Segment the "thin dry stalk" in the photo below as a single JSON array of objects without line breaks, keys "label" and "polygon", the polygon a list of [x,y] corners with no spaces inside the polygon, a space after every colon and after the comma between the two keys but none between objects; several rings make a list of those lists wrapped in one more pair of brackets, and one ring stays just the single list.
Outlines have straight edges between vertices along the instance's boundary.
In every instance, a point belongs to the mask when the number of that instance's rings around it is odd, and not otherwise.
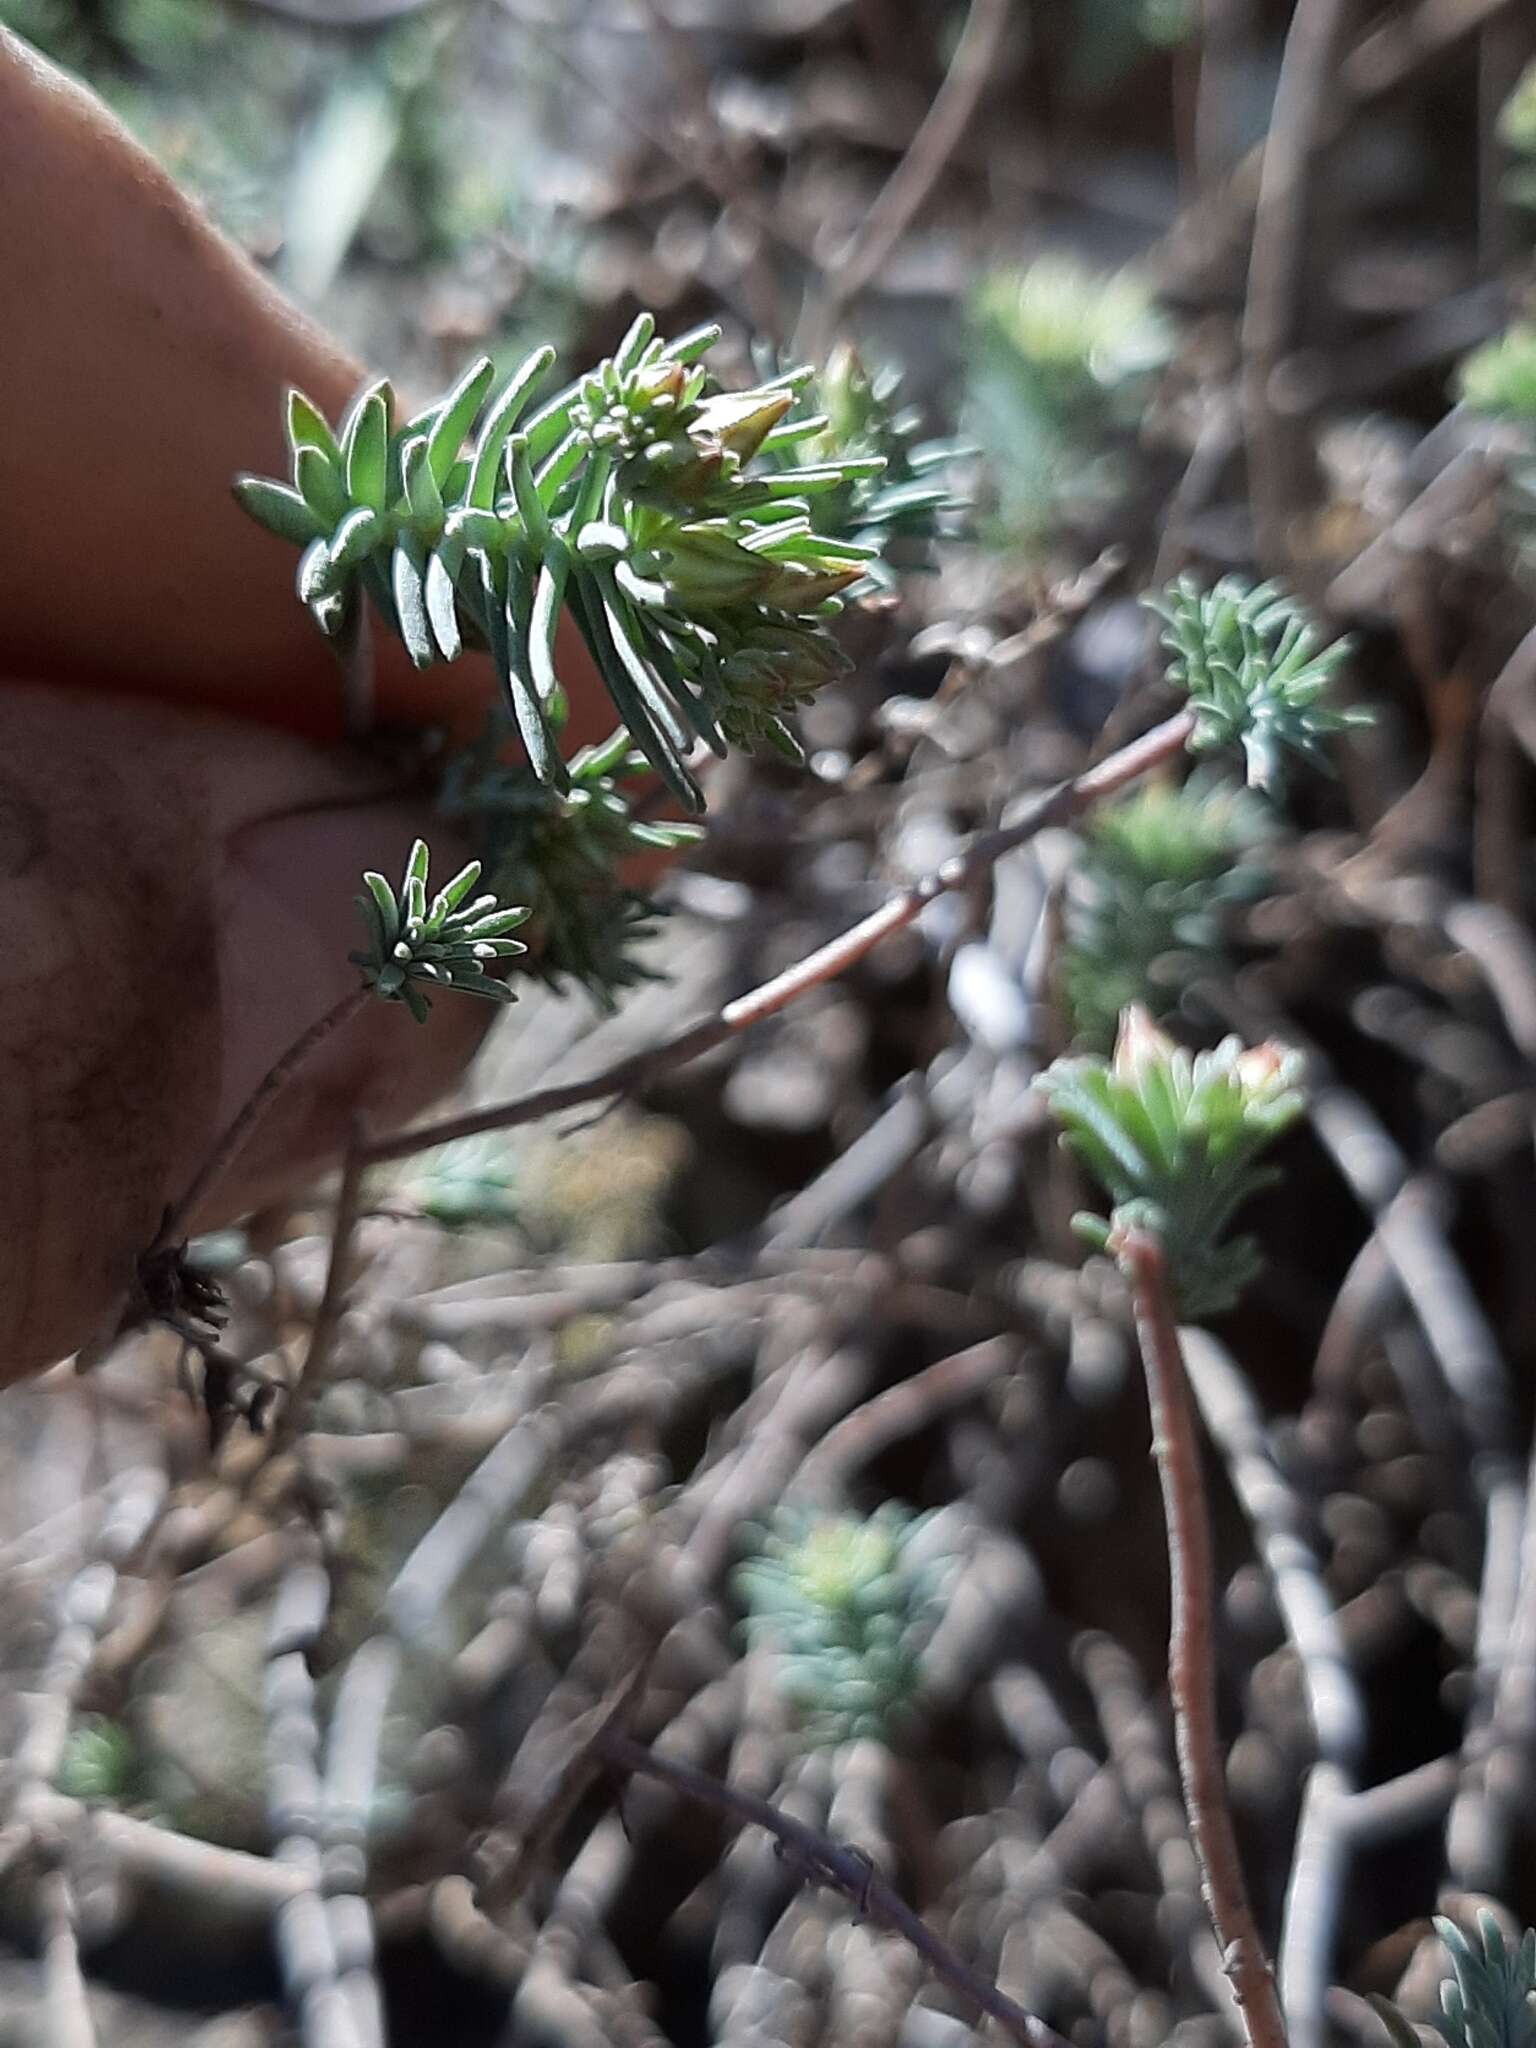
[{"label": "thin dry stalk", "polygon": [[1156,1455],[1167,1523],[1171,1587],[1170,1688],[1181,1777],[1193,1843],[1200,1862],[1207,1907],[1233,1988],[1249,2048],[1286,2048],[1287,2035],[1271,1971],[1249,1904],[1231,1815],[1216,1706],[1213,1572],[1210,1527],[1193,1406],[1167,1283],[1165,1255],[1159,1239],[1143,1229],[1121,1231],[1114,1248],[1131,1279],[1137,1330],[1147,1381]]},{"label": "thin dry stalk", "polygon": [[924,1923],[861,1852],[835,1842],[770,1804],[682,1762],[668,1757],[613,1730],[601,1736],[601,1751],[621,1771],[653,1777],[740,1825],[757,1825],[770,1831],[802,1878],[839,1890],[855,1907],[860,1917],[907,1940],[939,1978],[978,2010],[998,2020],[1013,2038],[1031,2048],[1067,2048],[1062,2036],[989,1983]]},{"label": "thin dry stalk", "polygon": [[147,1256],[164,1250],[177,1240],[242,1151],[260,1122],[294,1077],[324,1043],[354,1018],[370,998],[371,989],[361,983],[295,1039],[262,1078],[216,1141],[182,1197],[168,1210]]},{"label": "thin dry stalk", "polygon": [[825,290],[800,339],[800,350],[815,362],[824,358],[842,312],[885,265],[961,142],[996,68],[1011,13],[1011,0],[973,0],[945,77],[907,151],[872,204],[859,230],[825,268]]},{"label": "thin dry stalk", "polygon": [[1326,135],[1331,94],[1344,30],[1352,9],[1351,0],[1299,0],[1287,37],[1269,135],[1264,146],[1242,334],[1244,412],[1257,556],[1268,567],[1284,567],[1291,557],[1292,524],[1300,507],[1304,457],[1301,422],[1277,407],[1276,376],[1297,341],[1304,271],[1308,258],[1309,193],[1316,156]]}]

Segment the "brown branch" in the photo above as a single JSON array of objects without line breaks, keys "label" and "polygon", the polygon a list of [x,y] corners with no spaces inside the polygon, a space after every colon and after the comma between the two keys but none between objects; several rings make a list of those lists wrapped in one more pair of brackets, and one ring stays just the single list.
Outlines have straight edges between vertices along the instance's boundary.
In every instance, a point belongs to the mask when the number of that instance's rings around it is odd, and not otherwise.
[{"label": "brown branch", "polygon": [[994,73],[1011,12],[1011,0],[973,0],[945,77],[906,152],[875,199],[859,229],[825,269],[823,296],[808,322],[800,347],[813,361],[823,360],[842,310],[857,296],[888,260],[959,145]]},{"label": "brown branch", "polygon": [[183,1196],[170,1208],[146,1256],[151,1256],[171,1246],[244,1147],[255,1128],[298,1071],[333,1034],[349,1022],[370,998],[371,988],[361,983],[295,1039],[259,1082],[217,1140]]},{"label": "brown branch", "polygon": [[1031,2048],[1068,2048],[1063,2037],[988,1981],[933,1932],[861,1852],[835,1842],[771,1804],[691,1766],[662,1755],[611,1728],[599,1736],[599,1749],[621,1771],[652,1777],[740,1825],[758,1825],[774,1835],[780,1852],[803,1879],[827,1885],[848,1897],[860,1917],[906,1940],[936,1975],[980,2011],[997,2019],[1014,2039]]},{"label": "brown branch", "polygon": [[517,1127],[596,1100],[632,1093],[781,1010],[798,997],[850,970],[883,940],[910,926],[937,897],[971,886],[1002,858],[1046,829],[1063,824],[1180,752],[1194,731],[1195,715],[1186,709],[1079,776],[1041,793],[1014,824],[979,835],[935,872],[893,895],[879,909],[781,974],[659,1044],[629,1056],[588,1077],[448,1119],[361,1147],[361,1165],[382,1164],[488,1130]]},{"label": "brown branch", "polygon": [[1171,1584],[1170,1685],[1178,1758],[1192,1841],[1200,1864],[1206,1904],[1239,2009],[1249,2048],[1286,2048],[1287,2035],[1271,1971],[1249,1904],[1230,1810],[1216,1706],[1212,1545],[1194,1410],[1168,1286],[1162,1242],[1149,1231],[1132,1227],[1118,1231],[1111,1247],[1131,1280],[1138,1337],[1147,1379],[1153,1436],[1167,1524]]},{"label": "brown branch", "polygon": [[274,1451],[294,1442],[322,1378],[339,1325],[351,1273],[351,1252],[360,1213],[364,1176],[364,1151],[359,1130],[354,1127],[345,1158],[335,1212],[325,1282],[302,1363],[288,1391],[271,1436]]},{"label": "brown branch", "polygon": [[1305,459],[1298,420],[1276,408],[1276,375],[1297,340],[1303,269],[1308,255],[1308,196],[1312,165],[1326,135],[1332,85],[1351,0],[1299,0],[1287,37],[1268,138],[1264,145],[1242,333],[1244,414],[1257,557],[1265,567],[1285,567],[1291,558],[1290,527],[1303,497],[1299,473]]}]

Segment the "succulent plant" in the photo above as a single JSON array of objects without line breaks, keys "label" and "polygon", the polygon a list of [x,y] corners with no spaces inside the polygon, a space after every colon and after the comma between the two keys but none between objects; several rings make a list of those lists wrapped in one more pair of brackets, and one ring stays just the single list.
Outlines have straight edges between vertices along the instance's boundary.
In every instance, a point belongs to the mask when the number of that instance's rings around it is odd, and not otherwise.
[{"label": "succulent plant", "polygon": [[767,740],[795,752],[785,718],[847,663],[823,624],[874,557],[870,545],[816,531],[811,512],[818,498],[882,471],[881,456],[781,467],[771,457],[804,434],[783,424],[810,372],[793,372],[744,393],[718,389],[701,361],[719,335],[709,327],[664,345],[643,314],[614,355],[529,415],[554,350],[536,349],[498,392],[490,360],[475,362],[444,396],[396,428],[388,383],[369,383],[335,432],[306,398],[291,391],[286,412],[292,482],[242,476],[235,493],[248,514],[299,548],[298,592],[323,631],[345,644],[369,596],[421,668],[480,644],[492,652],[509,719],[538,778],[563,791],[569,779],[557,740],[565,706],[553,655],[561,608],[573,616],[631,740],[687,810],[703,808],[686,758],[697,738],[716,750]]},{"label": "succulent plant", "polygon": [[1536,323],[1517,321],[1463,358],[1457,371],[1457,385],[1462,401],[1475,411],[1536,427]]},{"label": "succulent plant", "polygon": [[1234,575],[1205,590],[1190,576],[1143,600],[1164,621],[1162,643],[1168,651],[1167,678],[1186,694],[1198,720],[1191,746],[1201,752],[1240,743],[1245,756],[1248,784],[1276,795],[1281,791],[1286,753],[1299,753],[1318,766],[1329,767],[1324,741],[1342,731],[1372,722],[1366,709],[1334,709],[1321,701],[1350,652],[1347,640],[1319,647],[1320,630],[1304,608],[1273,582],[1255,586]]},{"label": "succulent plant", "polygon": [[758,1553],[736,1572],[736,1587],[747,1607],[747,1639],[774,1652],[780,1690],[800,1716],[802,1731],[812,1745],[830,1745],[862,1736],[891,1741],[921,1696],[921,1654],[933,1631],[959,1560],[951,1552],[932,1550],[916,1541],[931,1521],[887,1501],[868,1517],[785,1508],[759,1537]]},{"label": "succulent plant", "polygon": [[1074,1036],[1086,1049],[1108,1052],[1126,1006],[1141,1003],[1155,1016],[1165,1015],[1194,976],[1222,963],[1223,910],[1257,893],[1264,872],[1253,856],[1273,827],[1257,799],[1204,771],[1198,770],[1183,784],[1150,782],[1125,799],[1092,812],[1083,830],[1082,854],[1070,873],[1060,980]]},{"label": "succulent plant", "polygon": [[[1450,2048],[1532,2048],[1536,2041],[1536,1933],[1528,1929],[1516,1947],[1508,1945],[1494,1915],[1485,1907],[1477,1914],[1477,1938],[1475,1942],[1445,1917],[1435,1917],[1434,1928],[1449,1955],[1453,1975],[1440,1986],[1442,2014],[1437,2027]],[[1396,2005],[1382,1996],[1370,1998],[1396,2048],[1419,2048],[1421,2037]]]},{"label": "succulent plant", "polygon": [[1303,1110],[1302,1062],[1296,1053],[1269,1043],[1248,1050],[1233,1036],[1211,1050],[1192,1053],[1160,1031],[1143,1009],[1125,1012],[1112,1060],[1086,1055],[1058,1059],[1038,1080],[1069,1148],[1107,1192],[1114,1207],[1109,1218],[1085,1212],[1073,1218],[1075,1228],[1097,1251],[1109,1250],[1118,1226],[1135,1223],[1151,1228],[1163,1244],[1178,1310],[1189,1321],[1221,1313],[1233,1306],[1261,1267],[1258,1247],[1251,1238],[1224,1238],[1236,1209],[1275,1177],[1256,1162]]},{"label": "succulent plant", "polygon": [[507,935],[527,920],[527,908],[505,908],[492,893],[470,899],[481,872],[480,862],[471,862],[430,899],[427,894],[429,854],[423,841],[414,843],[398,893],[380,874],[369,872],[363,877],[368,893],[356,899],[371,941],[366,949],[349,956],[363,971],[365,984],[383,999],[403,1001],[417,1020],[423,1022],[430,1006],[424,989],[451,989],[504,1003],[514,1000],[512,989],[486,972],[490,963],[523,953],[527,948]]},{"label": "succulent plant", "polygon": [[525,764],[507,760],[495,723],[478,747],[458,753],[448,764],[438,808],[463,827],[478,850],[494,894],[528,906],[535,942],[526,969],[555,988],[574,980],[606,1011],[624,988],[651,977],[637,950],[655,929],[656,908],[643,891],[624,886],[619,872],[629,857],[680,848],[700,836],[696,825],[647,821],[635,815],[624,784],[646,766],[622,729],[602,747],[583,750],[568,762],[568,786],[562,791],[540,782]]},{"label": "succulent plant", "polygon": [[[849,466],[846,480],[817,501],[817,523],[823,532],[876,550],[862,578],[846,593],[850,599],[894,587],[898,568],[925,564],[934,541],[954,528],[964,505],[952,481],[953,466],[974,451],[959,440],[922,440],[920,410],[901,401],[902,374],[890,365],[870,371],[854,348],[841,343],[805,388],[784,426],[799,438],[781,440],[768,458],[777,465]],[[868,468],[872,458],[883,466]]]},{"label": "succulent plant", "polygon": [[1009,542],[1035,543],[1075,515],[1095,513],[1116,496],[1124,480],[1126,455],[1156,375],[1172,351],[1172,330],[1135,271],[1103,276],[1067,256],[1041,255],[1022,272],[1004,272],[986,279],[974,298],[971,323],[970,406],[975,437],[985,450],[996,491],[1000,531]]}]

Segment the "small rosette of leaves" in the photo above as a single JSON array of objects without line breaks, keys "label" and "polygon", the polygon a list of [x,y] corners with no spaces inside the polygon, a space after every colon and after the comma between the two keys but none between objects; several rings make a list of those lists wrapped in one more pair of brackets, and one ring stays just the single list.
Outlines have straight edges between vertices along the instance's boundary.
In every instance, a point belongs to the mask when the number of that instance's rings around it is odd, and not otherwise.
[{"label": "small rosette of leaves", "polygon": [[1460,399],[1474,411],[1536,429],[1536,323],[1519,320],[1463,358],[1458,367],[1456,382]]},{"label": "small rosette of leaves", "polygon": [[[308,400],[292,392],[287,405],[292,484],[242,476],[235,493],[250,515],[302,549],[298,591],[324,632],[345,639],[367,594],[422,668],[476,645],[491,651],[510,718],[538,778],[562,789],[568,776],[557,742],[566,703],[554,662],[560,612],[570,611],[632,741],[687,810],[703,809],[686,758],[699,738],[721,753],[729,738],[788,740],[782,717],[841,666],[823,624],[874,558],[872,547],[817,530],[812,514],[817,499],[883,467],[880,459],[782,466],[783,422],[810,372],[795,372],[743,393],[720,390],[701,361],[719,335],[712,327],[664,344],[643,314],[613,357],[530,413],[554,351],[536,350],[498,392],[489,359],[474,364],[439,402],[392,430],[388,385],[370,384],[335,434]],[[764,633],[774,641],[772,675],[758,663],[751,705],[739,707],[734,653]]]},{"label": "small rosette of leaves", "polygon": [[504,760],[500,726],[494,724],[478,747],[459,754],[449,765],[438,802],[443,813],[461,824],[478,852],[494,894],[526,905],[538,943],[528,969],[554,988],[573,980],[607,1011],[623,990],[652,977],[638,953],[655,928],[656,910],[648,895],[621,882],[625,862],[649,851],[669,851],[696,841],[701,832],[695,825],[646,821],[637,817],[623,785],[647,766],[622,729],[601,747],[582,750],[568,764],[568,785],[562,792],[542,783],[525,765]]},{"label": "small rosette of leaves", "polygon": [[890,1742],[918,1703],[922,1680],[922,1653],[933,1633],[960,1562],[953,1549],[932,1543],[931,1516],[913,1516],[893,1502],[884,1504],[868,1517],[785,1508],[760,1536],[758,1554],[738,1568],[734,1586],[747,1607],[747,1639],[773,1653],[780,1692],[797,1711],[806,1739],[814,1745],[833,1745],[862,1736]]},{"label": "small rosette of leaves", "polygon": [[1112,1047],[1123,1010],[1139,1002],[1158,1018],[1167,1014],[1195,977],[1222,964],[1224,914],[1230,905],[1253,898],[1264,885],[1263,867],[1252,857],[1273,828],[1262,805],[1243,790],[1198,769],[1183,786],[1152,782],[1119,803],[1098,807],[1084,826],[1082,853],[1069,878],[1061,975],[1062,989],[1074,1036],[1086,1048],[1106,1052]]},{"label": "small rosette of leaves", "polygon": [[72,1725],[54,1780],[55,1788],[66,1796],[93,1804],[125,1807],[140,1800],[144,1791],[143,1760],[132,1732],[121,1722],[96,1713],[78,1716]]},{"label": "small rosette of leaves", "polygon": [[1254,587],[1240,577],[1227,577],[1207,591],[1187,577],[1143,601],[1165,621],[1161,641],[1168,653],[1167,678],[1186,693],[1198,720],[1192,743],[1197,752],[1241,744],[1250,786],[1278,795],[1282,786],[1286,753],[1299,753],[1320,767],[1329,768],[1326,742],[1340,732],[1372,722],[1370,712],[1360,708],[1335,709],[1321,701],[1350,652],[1347,640],[1321,645],[1321,631],[1302,606],[1273,582]]},{"label": "small rosette of leaves", "polygon": [[1097,1251],[1110,1251],[1118,1228],[1135,1224],[1151,1228],[1162,1242],[1179,1313],[1188,1320],[1202,1320],[1233,1308],[1262,1265],[1254,1240],[1225,1238],[1237,1208],[1275,1177],[1257,1163],[1272,1141],[1294,1121],[1304,1106],[1300,1055],[1270,1043],[1247,1050],[1232,1036],[1212,1050],[1190,1053],[1158,1029],[1144,1010],[1132,1008],[1124,1016],[1112,1061],[1084,1054],[1058,1060],[1038,1079],[1067,1146],[1105,1190],[1114,1206],[1109,1218],[1083,1213],[1073,1225]]},{"label": "small rosette of leaves", "polygon": [[[1536,1933],[1528,1929],[1515,1947],[1507,1943],[1494,1915],[1485,1907],[1477,1915],[1477,1940],[1470,1939],[1448,1919],[1437,1916],[1433,1925],[1449,1956],[1454,1975],[1440,1986],[1442,2014],[1436,2025],[1449,2048],[1536,2048]],[[1382,1996],[1370,1998],[1396,2048],[1421,2048],[1421,2037],[1396,2005]]]},{"label": "small rosette of leaves", "polygon": [[506,1132],[489,1131],[458,1140],[416,1156],[390,1186],[391,1199],[448,1228],[513,1225],[518,1219],[517,1182],[514,1154]]},{"label": "small rosette of leaves", "polygon": [[362,970],[366,984],[383,999],[404,1002],[419,1023],[429,1011],[428,993],[450,989],[505,1004],[515,999],[509,985],[487,972],[493,963],[524,953],[526,948],[508,935],[528,919],[528,909],[504,907],[494,894],[470,896],[482,872],[480,861],[472,861],[438,892],[428,897],[429,853],[424,841],[415,841],[398,892],[382,876],[369,871],[364,877],[366,893],[356,899],[367,930],[368,947],[348,956]]},{"label": "small rosette of leaves", "polygon": [[973,296],[968,327],[970,411],[976,438],[985,450],[997,497],[997,526],[1009,542],[1041,543],[1063,523],[1099,517],[1121,495],[1129,476],[1131,451],[1158,375],[1173,349],[1173,329],[1157,306],[1147,282],[1132,269],[1106,276],[1062,254],[1046,254],[1021,271],[994,272]]},{"label": "small rosette of leaves", "polygon": [[846,593],[852,599],[893,589],[900,569],[928,566],[934,541],[955,531],[965,506],[950,474],[955,464],[976,451],[957,440],[923,440],[921,411],[901,401],[902,374],[890,365],[870,372],[852,346],[841,343],[800,395],[767,458],[778,469],[798,463],[844,471],[844,480],[819,497],[816,510],[818,530],[876,550],[862,579]]}]

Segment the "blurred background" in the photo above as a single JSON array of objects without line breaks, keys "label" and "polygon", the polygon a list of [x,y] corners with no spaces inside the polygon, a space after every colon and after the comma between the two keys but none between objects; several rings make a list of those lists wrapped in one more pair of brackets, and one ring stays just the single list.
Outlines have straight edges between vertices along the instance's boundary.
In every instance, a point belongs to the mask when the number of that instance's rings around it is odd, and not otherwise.
[{"label": "blurred background", "polygon": [[[481,1102],[587,1074],[794,962],[1040,789],[1170,709],[1143,594],[1179,575],[1280,575],[1355,652],[1340,693],[1378,716],[1275,808],[1206,770],[1034,844],[782,1016],[605,1115],[467,1142],[378,1176],[303,1446],[207,1424],[164,1333],[126,1346],[99,1375],[9,1391],[0,1405],[0,1710],[10,1765],[51,1831],[8,1860],[0,1803],[0,2047],[706,2043],[963,2048],[975,2013],[857,1910],[709,1812],[603,1773],[581,1719],[624,1691],[637,1734],[859,1846],[973,1965],[1084,2048],[1220,2048],[1238,2036],[1183,1833],[1166,1703],[1167,1578],[1140,1379],[1116,1276],[1073,1248],[1074,1183],[1028,1083],[1062,1049],[1107,1047],[1122,1003],[1141,998],[1193,1042],[1272,1032],[1320,1055],[1327,1083],[1252,1219],[1267,1265],[1246,1306],[1190,1355],[1212,1443],[1231,1795],[1297,2048],[1380,2040],[1367,1992],[1434,2013],[1428,1913],[1490,1901],[1517,1928],[1536,1916],[1536,1504],[1527,1475],[1536,1333],[1536,964],[1529,832],[1536,739],[1536,15],[1492,0],[0,0],[0,20],[88,82],[257,262],[405,390],[435,391],[481,350],[509,366],[543,339],[583,368],[649,307],[666,332],[719,318],[728,378],[771,356],[817,363],[828,411],[947,490],[842,632],[856,668],[804,715],[808,765],[733,760],[711,783],[711,836],[668,882],[646,981],[610,1016],[573,993],[531,988],[472,1077]],[[200,1249],[234,1303],[226,1349],[262,1383],[297,1371],[321,1310],[334,1191]]]}]

